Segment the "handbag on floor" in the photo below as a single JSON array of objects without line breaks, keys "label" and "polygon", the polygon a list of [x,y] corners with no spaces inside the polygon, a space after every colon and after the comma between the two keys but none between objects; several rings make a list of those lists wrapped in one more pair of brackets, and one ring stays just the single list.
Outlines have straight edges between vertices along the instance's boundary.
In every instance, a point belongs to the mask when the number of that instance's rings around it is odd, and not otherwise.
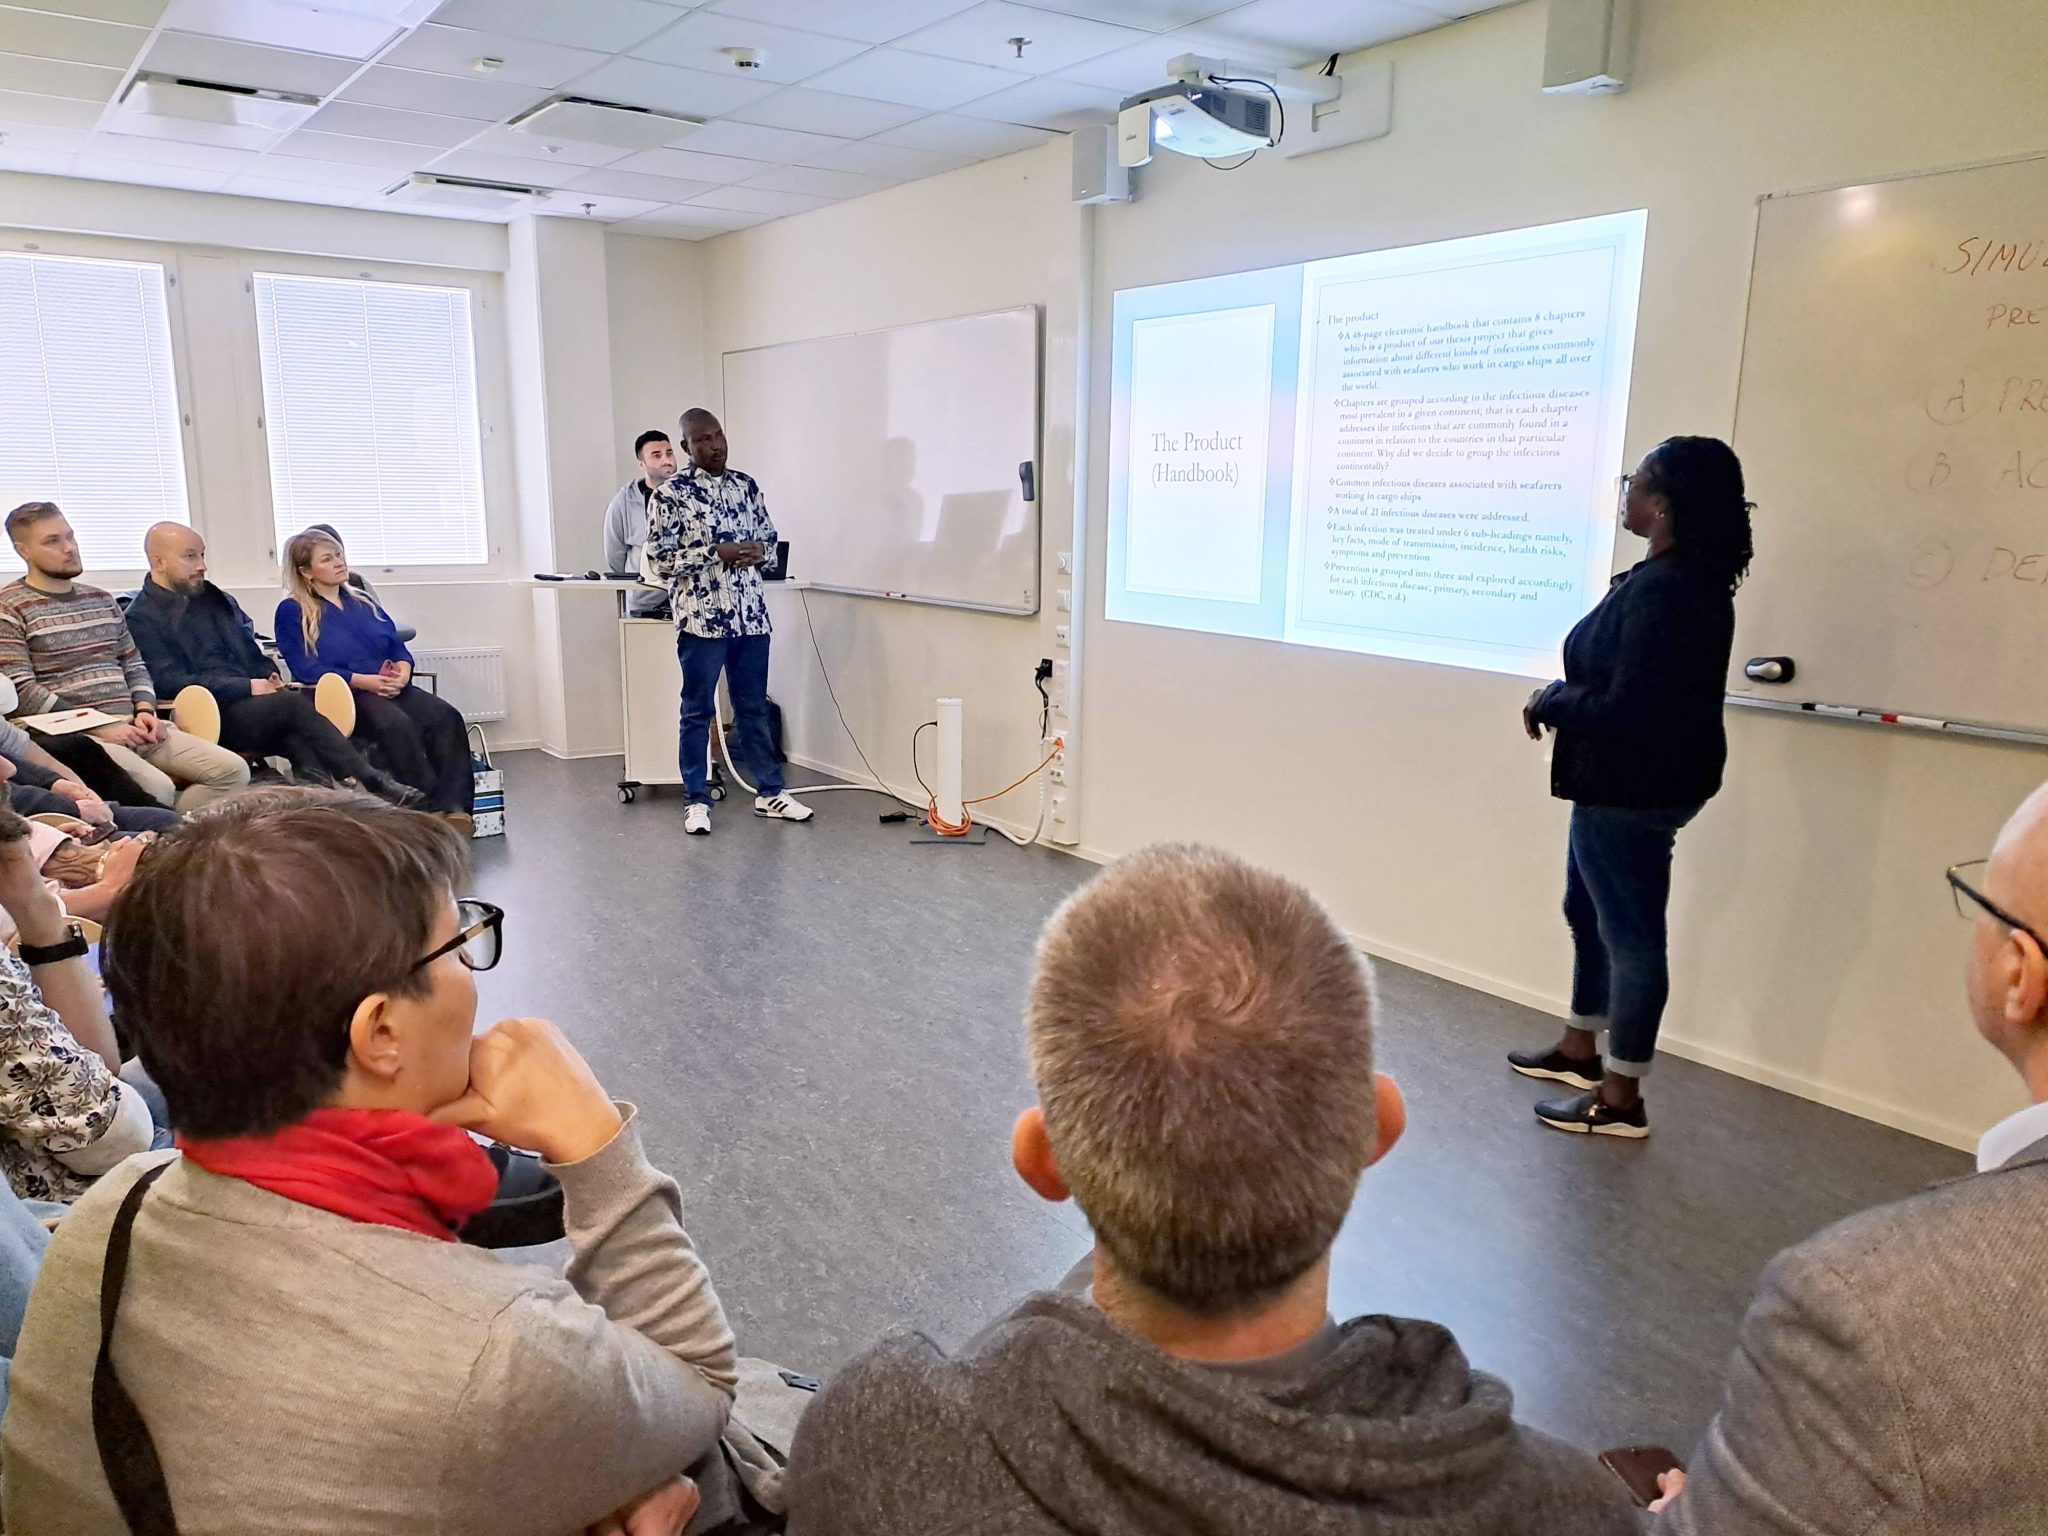
[{"label": "handbag on floor", "polygon": [[474,827],[473,838],[505,835],[504,773],[493,765],[484,731],[477,724],[468,727],[474,799],[473,812]]}]

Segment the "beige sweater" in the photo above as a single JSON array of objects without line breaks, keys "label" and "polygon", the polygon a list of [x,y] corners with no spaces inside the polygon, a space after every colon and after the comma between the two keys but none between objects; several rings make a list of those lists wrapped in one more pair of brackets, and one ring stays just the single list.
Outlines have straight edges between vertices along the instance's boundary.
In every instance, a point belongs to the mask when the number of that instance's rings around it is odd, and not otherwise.
[{"label": "beige sweater", "polygon": [[[564,1187],[573,1257],[567,1278],[479,1250],[339,1217],[179,1161],[143,1200],[114,1345],[115,1366],[153,1434],[183,1536],[571,1536],[712,1449],[726,1420],[736,1377],[733,1334],[681,1222],[678,1186],[646,1162],[629,1110],[627,1127],[596,1156],[555,1170]],[[0,1447],[5,1529],[14,1536],[126,1536],[97,1459],[89,1412],[100,1276],[108,1227],[128,1186],[164,1154],[131,1158],[75,1206],[50,1245],[25,1320]]]}]

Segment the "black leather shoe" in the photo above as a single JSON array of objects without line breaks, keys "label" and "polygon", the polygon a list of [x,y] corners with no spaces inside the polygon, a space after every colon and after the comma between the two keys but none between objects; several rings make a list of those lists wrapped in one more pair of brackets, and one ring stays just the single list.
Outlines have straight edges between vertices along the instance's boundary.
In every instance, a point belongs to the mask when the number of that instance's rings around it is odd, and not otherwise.
[{"label": "black leather shoe", "polygon": [[1598,1055],[1585,1059],[1569,1057],[1554,1047],[1547,1050],[1510,1052],[1507,1058],[1512,1070],[1526,1077],[1559,1081],[1583,1090],[1589,1090],[1597,1086],[1604,1074],[1602,1058]]},{"label": "black leather shoe", "polygon": [[492,1203],[460,1229],[457,1236],[462,1243],[487,1249],[498,1249],[536,1246],[559,1240],[565,1235],[563,1193],[557,1179],[543,1167],[540,1158],[493,1143],[484,1148],[499,1173],[499,1193]]}]

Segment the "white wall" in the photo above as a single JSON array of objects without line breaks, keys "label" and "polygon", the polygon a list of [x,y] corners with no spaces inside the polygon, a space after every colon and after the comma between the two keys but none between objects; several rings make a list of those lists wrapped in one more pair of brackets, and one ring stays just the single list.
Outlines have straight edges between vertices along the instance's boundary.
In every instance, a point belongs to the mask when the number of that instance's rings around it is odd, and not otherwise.
[{"label": "white wall", "polygon": [[[1085,216],[1068,202],[1065,144],[1058,144],[708,242],[704,270],[706,385],[719,394],[724,352],[1034,303],[1047,305],[1048,368],[1070,367],[1081,313],[1070,296],[1085,265]],[[848,723],[875,769],[894,787],[916,794],[909,744],[916,725],[931,718],[935,697],[956,694],[966,700],[965,772],[969,795],[997,790],[1039,761],[1034,667],[1051,650],[1051,603],[1038,617],[1022,618],[816,592],[807,595],[819,645]],[[865,777],[834,710],[794,591],[770,595],[778,635],[769,687],[784,711],[792,755],[835,772]],[[1042,463],[1049,574],[1073,527],[1058,491],[1073,480],[1072,433],[1059,422],[1056,402],[1049,411]],[[1029,830],[1038,808],[1027,792],[986,809],[990,818]],[[732,463],[748,468],[748,444],[733,442]],[[1062,396],[1070,419],[1074,392],[1070,376]]]},{"label": "white wall", "polygon": [[[1030,301],[1085,304],[1093,324],[1053,329],[1046,396],[1049,481],[1079,440],[1086,462],[1084,568],[1100,568],[1106,466],[1107,398],[1109,295],[1126,287],[1646,206],[1649,244],[1630,418],[1631,453],[1673,432],[1731,431],[1756,196],[2040,149],[2036,61],[2048,55],[2048,14],[2029,0],[1988,0],[1931,22],[1915,0],[1870,0],[1851,11],[1756,0],[1651,4],[1645,4],[1636,85],[1614,99],[1549,98],[1537,90],[1547,8],[1533,2],[1396,44],[1396,128],[1390,139],[1287,163],[1266,157],[1231,175],[1167,156],[1145,172],[1138,202],[1088,215],[1066,206],[1061,145],[712,241],[704,254],[708,369],[725,350]],[[1524,684],[1487,675],[1103,622],[1100,583],[1089,575],[1077,637],[1079,830],[1086,853],[1106,858],[1159,838],[1204,837],[1300,876],[1370,949],[1562,1013],[1570,967],[1559,902],[1566,808],[1548,799],[1545,758],[1518,731]],[[2017,1081],[1969,1034],[1958,983],[1965,937],[1941,886],[1945,864],[1980,852],[2048,760],[2020,751],[1734,713],[1728,788],[1680,843],[1670,1047],[1685,1054],[1960,1145],[2019,1101]],[[1034,658],[1051,654],[1050,625],[812,595],[820,640],[850,720],[887,778],[906,781],[908,734],[942,690],[970,699],[969,782],[1032,760],[1029,721],[1010,721]],[[795,750],[844,771],[856,767],[819,682],[786,617],[772,685],[790,713]],[[1758,484],[1760,559],[1770,560],[1770,520],[1800,515]],[[1070,528],[1047,496],[1047,590]]]},{"label": "white wall", "polygon": [[605,239],[605,259],[608,291],[612,406],[616,430],[617,483],[622,484],[636,472],[630,445],[642,430],[659,429],[675,437],[681,412],[707,401],[702,250],[696,243],[614,234]]},{"label": "white wall", "polygon": [[[1731,431],[1757,195],[2042,149],[2038,61],[2048,57],[2048,12],[2032,0],[1986,0],[1933,17],[1917,0],[1869,0],[1853,8],[1720,0],[1645,5],[1636,85],[1617,99],[1548,99],[1536,91],[1546,7],[1530,3],[1396,45],[1395,133],[1383,142],[1221,175],[1188,161],[1153,166],[1140,201],[1099,221],[1098,325],[1112,289],[1637,207],[1651,210],[1629,434],[1631,456],[1671,433]],[[1562,1011],[1570,962],[1558,906],[1566,809],[1546,798],[1542,755],[1519,732],[1522,681],[1098,621],[1089,635],[1087,843],[1109,855],[1160,837],[1205,836],[1304,877],[1371,949]],[[2018,1081],[1970,1035],[1959,983],[1966,935],[1943,890],[1944,865],[1985,852],[2001,819],[2048,767],[2041,754],[1731,712],[1728,788],[1679,843],[1670,1047],[1960,1145],[2020,1101]],[[1771,560],[1773,522],[1802,515],[1757,483],[1759,561]],[[1097,454],[1091,506],[1104,506],[1106,465]]]}]

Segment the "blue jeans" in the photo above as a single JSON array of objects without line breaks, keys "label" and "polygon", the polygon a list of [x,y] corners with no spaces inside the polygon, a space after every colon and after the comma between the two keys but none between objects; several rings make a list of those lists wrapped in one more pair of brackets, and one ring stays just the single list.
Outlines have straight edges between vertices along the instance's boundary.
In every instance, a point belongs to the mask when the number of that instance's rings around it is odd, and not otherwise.
[{"label": "blue jeans", "polygon": [[1609,1032],[1605,1069],[1638,1079],[1649,1071],[1669,990],[1666,920],[1673,849],[1677,833],[1699,813],[1700,805],[1659,811],[1575,805],[1571,815],[1564,910],[1575,948],[1571,1006],[1575,1026]]},{"label": "blue jeans", "polygon": [[761,795],[774,796],[785,789],[784,774],[774,752],[769,729],[766,688],[771,636],[705,638],[678,631],[678,652],[683,674],[679,766],[690,803],[710,805],[706,754],[721,670],[726,675],[735,719],[735,739],[731,744],[737,766],[753,780]]},{"label": "blue jeans", "polygon": [[17,1344],[27,1303],[50,1234],[4,1179],[0,1179],[0,1413],[4,1413],[8,1369]]}]

